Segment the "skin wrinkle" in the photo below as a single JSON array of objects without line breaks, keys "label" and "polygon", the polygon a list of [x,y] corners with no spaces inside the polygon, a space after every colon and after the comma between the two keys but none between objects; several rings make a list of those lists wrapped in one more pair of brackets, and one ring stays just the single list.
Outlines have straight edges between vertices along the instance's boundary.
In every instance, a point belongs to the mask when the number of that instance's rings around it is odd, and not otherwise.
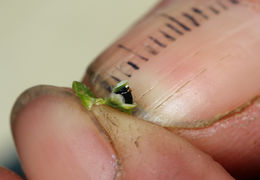
[{"label": "skin wrinkle", "polygon": [[159,108],[161,106],[171,98],[179,92],[190,83],[197,78],[207,71],[206,67],[205,69],[204,69],[190,79],[188,80],[184,83],[171,94],[167,99],[162,102],[157,106],[156,105],[155,110]]},{"label": "skin wrinkle", "polygon": [[[178,63],[175,68],[170,71],[161,78],[147,91],[146,91],[140,96],[136,99],[136,101],[140,101],[142,98],[143,97],[147,94],[154,88],[160,84],[161,80],[165,79],[167,77],[172,73],[178,70],[179,67],[185,63],[187,59],[192,58],[194,56],[198,55],[201,50],[202,49],[199,49],[197,50],[193,53],[189,55],[188,54],[185,58],[184,57],[180,63],[179,61],[179,65]],[[167,97],[166,99],[168,99]]]},{"label": "skin wrinkle", "polygon": [[[199,54],[201,50],[200,49],[194,52],[194,53],[189,56],[188,56],[182,60],[183,61],[179,63],[181,64],[179,64],[171,71],[164,76],[169,76],[167,75],[176,71],[174,70],[177,70],[179,66],[181,66],[186,59],[191,58]],[[159,86],[160,81],[164,78],[162,78],[150,88],[146,91],[140,96],[135,100],[138,101],[140,100],[146,95],[150,92],[151,92],[153,88],[155,88],[158,84]]]},{"label": "skin wrinkle", "polygon": [[141,136],[138,136],[134,142],[134,143],[137,149],[138,147],[139,149],[139,143]]},{"label": "skin wrinkle", "polygon": [[[161,106],[166,102],[177,93],[181,91],[181,89],[182,89],[186,86],[191,82],[200,76],[208,70],[209,69],[205,68],[204,69],[199,72],[199,73],[194,76],[189,80],[188,80],[184,83],[168,97],[158,105],[155,108],[155,110],[159,108]],[[219,60],[215,63],[216,65],[220,63],[225,60],[226,60],[227,57],[230,57],[230,54],[226,54],[228,55],[225,55],[219,58]],[[194,53],[191,57],[198,55],[199,51],[198,51]]]}]

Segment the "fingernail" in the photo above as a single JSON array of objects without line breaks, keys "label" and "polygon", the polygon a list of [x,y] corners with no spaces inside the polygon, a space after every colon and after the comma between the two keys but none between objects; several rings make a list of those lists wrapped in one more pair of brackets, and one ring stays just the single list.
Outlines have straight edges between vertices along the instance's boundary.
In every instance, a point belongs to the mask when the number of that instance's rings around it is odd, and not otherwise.
[{"label": "fingernail", "polygon": [[198,3],[191,1],[175,1],[170,5],[137,25],[103,54],[89,67],[86,79],[95,91],[101,95],[106,94],[119,80],[128,80],[132,91],[133,97],[138,106],[138,110],[135,115],[139,117],[167,127],[199,128],[208,126],[233,112],[238,112],[251,103],[260,93],[260,85],[259,81],[260,73],[259,49],[260,45],[260,33],[258,24],[260,24],[260,13],[254,7],[258,2],[249,1],[230,1],[223,3],[205,0]]},{"label": "fingernail", "polygon": [[103,129],[98,124],[90,113],[82,106],[80,101],[70,89],[60,88],[52,86],[38,86],[26,90],[18,99],[14,106],[11,117],[13,134],[15,142],[22,165],[28,179],[88,179],[96,179],[113,178],[115,173],[116,161],[116,155],[108,137]]}]

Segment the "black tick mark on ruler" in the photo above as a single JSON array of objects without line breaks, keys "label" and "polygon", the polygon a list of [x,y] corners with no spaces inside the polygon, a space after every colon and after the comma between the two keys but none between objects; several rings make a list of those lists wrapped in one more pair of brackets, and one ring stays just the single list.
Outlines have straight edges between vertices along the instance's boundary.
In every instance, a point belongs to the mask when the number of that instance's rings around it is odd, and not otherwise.
[{"label": "black tick mark on ruler", "polygon": [[225,10],[227,10],[228,9],[226,5],[219,1],[217,2],[220,7]]},{"label": "black tick mark on ruler", "polygon": [[124,75],[130,78],[132,75],[125,72],[121,69],[118,67],[115,68]]},{"label": "black tick mark on ruler", "polygon": [[146,48],[148,52],[152,54],[153,55],[157,55],[158,53],[154,48],[149,45],[145,45]]},{"label": "black tick mark on ruler", "polygon": [[[186,25],[174,17],[168,14],[163,13],[165,14],[161,14],[162,17],[166,18],[172,22],[170,23],[165,23],[164,25],[171,30],[179,35],[183,35],[185,33],[182,31],[178,29],[180,28],[185,31],[191,31],[191,28]],[[141,55],[129,48],[119,43],[118,47],[134,55],[142,60],[146,61],[150,60],[148,58]],[[188,13],[185,12],[181,15],[189,21],[195,26],[200,26],[200,23],[195,19],[196,15],[195,17]],[[192,12],[201,17],[205,19],[209,19],[209,16],[199,8],[195,7],[191,7]],[[149,35],[149,39],[158,46],[164,48],[168,46],[154,37],[150,36]],[[148,52],[153,55],[157,55],[159,52],[152,46],[146,43],[145,47]],[[174,41],[176,40],[176,38],[168,33],[159,29],[159,31],[165,38],[169,40]],[[218,7],[222,9],[223,10],[227,10],[228,8],[229,7],[222,2],[220,1],[215,2],[217,3]],[[130,66],[135,70],[139,70],[140,68],[138,65],[131,61],[127,61],[127,64]],[[212,12],[217,15],[221,13],[220,12],[216,7],[210,6],[208,6],[208,9]],[[102,81],[101,84],[107,91],[111,92],[111,88],[106,81]],[[121,79],[115,76],[111,75],[109,76],[115,81],[120,83]],[[132,75],[124,72],[119,68],[117,68],[121,73],[130,78]],[[233,4],[238,4],[241,2],[238,0],[226,0]]]},{"label": "black tick mark on ruler", "polygon": [[157,39],[151,36],[149,36],[149,39],[153,41],[154,43],[163,48],[164,48],[168,47]]},{"label": "black tick mark on ruler", "polygon": [[172,41],[176,40],[174,37],[165,32],[161,30],[159,30],[160,33],[164,35],[164,37]]},{"label": "black tick mark on ruler", "polygon": [[231,3],[235,4],[239,4],[239,0],[230,0]]},{"label": "black tick mark on ruler", "polygon": [[167,14],[162,14],[163,17],[167,18],[173,22],[177,24],[181,27],[186,31],[191,31],[191,29],[187,26],[175,18]]},{"label": "black tick mark on ruler", "polygon": [[112,75],[111,74],[111,78],[118,82],[120,82],[122,81],[118,78]]},{"label": "black tick mark on ruler", "polygon": [[212,6],[207,7],[215,14],[219,14],[220,13],[217,9]]},{"label": "black tick mark on ruler", "polygon": [[165,23],[166,27],[167,27],[174,31],[175,32],[180,35],[183,35],[183,32],[179,30],[174,26],[171,24],[167,23],[166,25]]},{"label": "black tick mark on ruler", "polygon": [[143,56],[142,56],[139,54],[135,52],[129,48],[128,48],[121,44],[119,44],[118,47],[119,48],[123,49],[129,52],[130,53],[134,54],[136,56],[145,61],[148,61],[149,59]]},{"label": "black tick mark on ruler", "polygon": [[205,19],[208,19],[208,16],[207,15],[203,13],[204,12],[199,9],[195,7],[193,7],[192,10],[193,12],[199,15]]},{"label": "black tick mark on ruler", "polygon": [[183,16],[189,20],[194,24],[192,25],[199,26],[200,25],[196,20],[194,17],[187,13],[183,13]]},{"label": "black tick mark on ruler", "polygon": [[134,63],[130,61],[129,61],[126,63],[136,70],[139,70],[139,67]]},{"label": "black tick mark on ruler", "polygon": [[124,72],[123,71],[119,69],[120,72],[126,76],[130,78],[132,75]]}]

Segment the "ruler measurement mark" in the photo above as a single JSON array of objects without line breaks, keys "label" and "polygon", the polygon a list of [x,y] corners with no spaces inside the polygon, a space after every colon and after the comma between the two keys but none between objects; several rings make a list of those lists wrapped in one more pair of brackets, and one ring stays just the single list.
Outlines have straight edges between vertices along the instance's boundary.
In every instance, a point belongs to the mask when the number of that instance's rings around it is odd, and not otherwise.
[{"label": "ruler measurement mark", "polygon": [[168,47],[157,39],[151,36],[149,36],[149,39],[153,41],[154,43],[163,48],[164,48]]},{"label": "ruler measurement mark", "polygon": [[133,54],[141,59],[145,61],[146,61],[150,60],[148,58],[141,55],[133,51],[132,49],[128,48],[121,44],[119,44],[118,47],[119,48],[126,50],[128,52]]},{"label": "ruler measurement mark", "polygon": [[159,30],[160,33],[164,35],[164,37],[172,41],[175,41],[177,39],[167,33],[161,30]]},{"label": "ruler measurement mark", "polygon": [[153,47],[149,45],[145,45],[146,48],[148,52],[152,54],[153,55],[157,55],[158,53]]},{"label": "ruler measurement mark", "polygon": [[139,70],[139,66],[134,63],[130,61],[128,61],[127,64],[131,66],[133,69],[138,70]]},{"label": "ruler measurement mark", "polygon": [[165,26],[169,28],[178,34],[181,35],[183,35],[183,32],[179,30],[174,26],[171,24],[167,23],[164,25],[167,25]]},{"label": "ruler measurement mark", "polygon": [[217,1],[217,3],[223,10],[227,10],[228,9],[226,5],[219,1]]},{"label": "ruler measurement mark", "polygon": [[[168,19],[176,24],[186,31],[191,31],[191,28],[181,22],[174,17],[170,15],[166,14],[162,14],[162,16]],[[119,48],[123,49],[128,52],[145,61],[146,61],[150,60],[148,58],[141,55],[131,49],[127,47],[122,44],[119,44],[118,47]],[[188,20],[195,26],[200,26],[200,24],[191,14],[184,12],[183,11],[182,16]],[[200,9],[196,7],[192,7],[191,9],[195,14],[199,15],[205,19],[209,19],[209,16]],[[165,23],[165,26],[179,35],[183,35],[184,33],[173,25],[173,24],[169,23]],[[168,46],[156,38],[152,36],[149,36],[149,39],[154,43],[160,47],[165,48]],[[148,52],[153,55],[157,55],[159,52],[154,48],[150,45],[148,44],[144,46]],[[177,40],[176,39],[175,37],[160,29],[159,28],[159,32],[167,39],[173,41]],[[140,68],[138,65],[131,61],[127,61],[127,64],[133,68],[135,70],[139,70]],[[211,5],[207,7],[215,14],[219,14],[221,12],[220,11]],[[118,67],[116,69],[121,73],[129,78],[133,75],[130,74],[125,72]],[[226,5],[219,1],[217,1],[218,6],[224,10],[228,9]],[[114,81],[119,82],[122,80],[117,77],[112,75],[110,76]],[[238,0],[228,0],[232,3],[235,4],[239,3]],[[106,85],[105,87],[108,91],[112,90],[110,86]]]},{"label": "ruler measurement mark", "polygon": [[193,7],[192,10],[193,12],[199,15],[205,19],[208,19],[208,16],[207,15],[203,13],[203,11],[195,7]]},{"label": "ruler measurement mark", "polygon": [[200,25],[195,18],[191,15],[185,12],[182,14],[186,19],[187,19],[191,21],[194,26],[200,26]]},{"label": "ruler measurement mark", "polygon": [[187,26],[172,16],[171,16],[167,14],[162,14],[163,17],[167,18],[173,22],[177,24],[181,27],[186,31],[191,31],[191,29]]},{"label": "ruler measurement mark", "polygon": [[[211,18],[213,12],[216,15],[220,14],[221,12],[230,9],[234,5],[241,3],[239,0],[216,0],[215,3],[205,7],[209,9],[205,9],[202,7],[189,7],[190,11],[183,12],[178,15],[181,15],[181,19],[175,17],[168,14],[161,14],[162,18],[163,17],[169,20],[163,24],[163,30],[159,27],[158,31],[162,35],[168,40],[174,41],[178,39],[178,35],[184,35],[186,31],[188,32],[192,30],[193,26],[189,27],[190,23],[186,24],[187,20],[195,26],[203,26],[202,22],[198,21],[202,19],[202,18],[207,20]],[[100,75],[95,75],[94,72],[88,71],[87,72],[89,75],[90,79],[96,83],[99,83],[102,88],[109,92],[113,92],[112,91],[113,84],[117,83],[126,78],[132,78],[132,73],[136,72],[133,70],[139,70],[143,67],[138,66],[137,63],[130,61],[123,61],[122,67],[115,66],[113,67],[114,71],[108,75],[110,79],[103,80],[105,79]],[[122,44],[118,44],[117,46],[122,49],[135,56],[135,57],[145,61],[149,61],[150,56],[145,57],[148,51],[151,55],[156,55],[160,53],[160,49],[157,46],[165,48],[168,46],[154,37],[148,35],[148,37],[154,44],[147,42],[146,41],[143,47],[147,52],[143,55],[138,53],[139,51],[134,50]],[[212,12],[210,14],[209,10]]]},{"label": "ruler measurement mark", "polygon": [[233,4],[239,4],[239,0],[231,0],[229,1]]},{"label": "ruler measurement mark", "polygon": [[130,78],[132,75],[127,73],[126,73],[118,67],[115,68],[124,75]]},{"label": "ruler measurement mark", "polygon": [[133,75],[130,74],[124,73],[122,71],[123,74],[129,78]]},{"label": "ruler measurement mark", "polygon": [[111,75],[110,76],[111,78],[117,82],[121,82],[121,80],[115,76]]},{"label": "ruler measurement mark", "polygon": [[217,9],[212,6],[207,7],[215,14],[219,14],[220,13]]}]

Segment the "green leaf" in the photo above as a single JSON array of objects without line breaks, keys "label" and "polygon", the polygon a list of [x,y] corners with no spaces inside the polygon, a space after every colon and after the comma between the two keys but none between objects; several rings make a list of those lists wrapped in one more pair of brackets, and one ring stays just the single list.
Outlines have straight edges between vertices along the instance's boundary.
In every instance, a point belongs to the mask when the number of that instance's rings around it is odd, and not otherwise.
[{"label": "green leaf", "polygon": [[95,98],[91,98],[88,96],[83,96],[85,95],[81,96],[77,96],[81,99],[82,104],[89,110],[91,110],[92,107],[95,102]]},{"label": "green leaf", "polygon": [[72,87],[76,93],[77,95],[80,99],[83,105],[89,110],[90,110],[93,105],[94,103],[95,105],[95,100],[96,100],[95,96],[91,90],[86,86],[82,83],[75,81],[74,81],[72,85]]},{"label": "green leaf", "polygon": [[76,81],[74,81],[72,85],[73,88],[78,95],[87,95],[91,97],[96,98],[93,92],[84,84],[80,82]]}]

